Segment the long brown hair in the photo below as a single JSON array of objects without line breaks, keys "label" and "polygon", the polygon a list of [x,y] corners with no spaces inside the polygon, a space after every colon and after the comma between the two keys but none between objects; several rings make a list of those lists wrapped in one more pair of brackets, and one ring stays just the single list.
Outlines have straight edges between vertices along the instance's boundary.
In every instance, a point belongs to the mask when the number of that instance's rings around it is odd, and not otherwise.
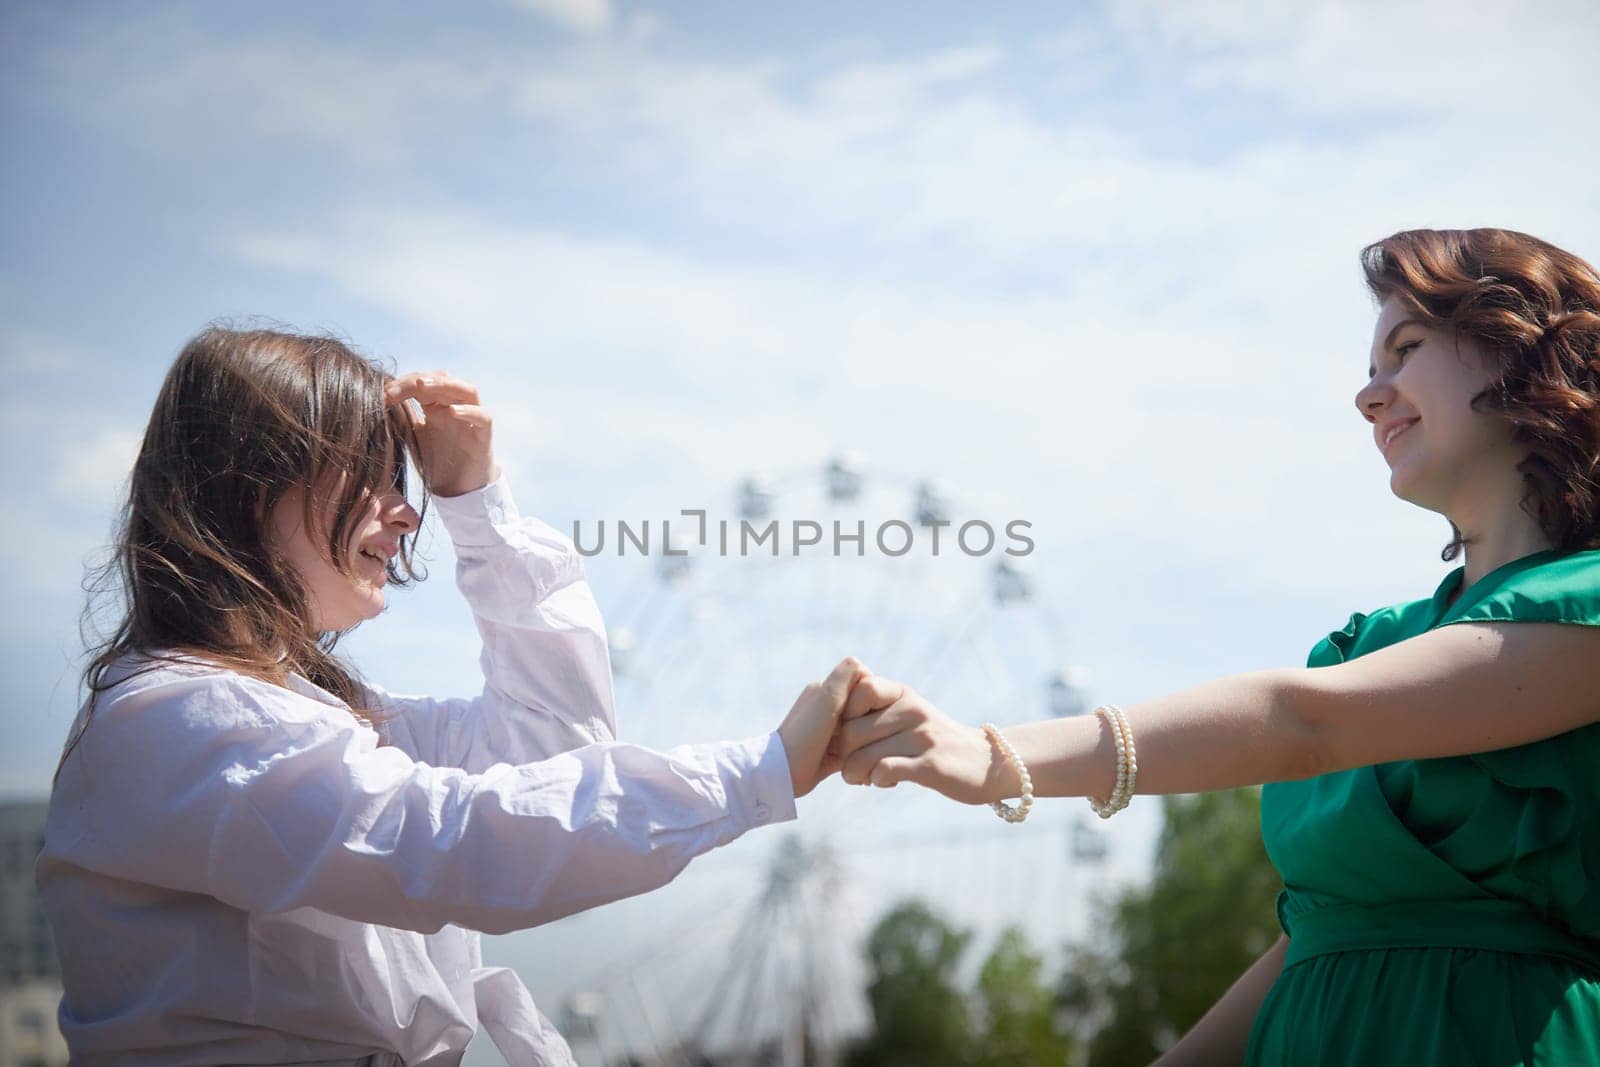
[{"label": "long brown hair", "polygon": [[[1540,239],[1512,230],[1480,228],[1467,230],[1414,230],[1400,232],[1363,248],[1361,258],[1367,286],[1379,304],[1392,295],[1427,326],[1455,331],[1476,340],[1497,363],[1497,380],[1470,401],[1474,410],[1499,412],[1513,426],[1513,440],[1527,447],[1528,455],[1518,466],[1528,490],[1521,503],[1560,553],[1600,547],[1600,273],[1586,261]],[[1452,540],[1442,551],[1443,560],[1454,560],[1466,542],[1452,520]]]},{"label": "long brown hair", "polygon": [[[131,475],[109,558],[91,573],[83,621],[89,660],[81,678],[90,702],[83,724],[63,750],[62,763],[88,727],[97,695],[130,675],[106,679],[112,664],[131,653],[146,661],[134,676],[171,661],[198,658],[281,685],[291,670],[345,701],[370,723],[382,718],[365,704],[356,674],[332,655],[344,631],[312,632],[305,589],[294,566],[268,543],[268,516],[291,487],[303,487],[305,528],[322,531],[330,511],[333,517],[327,553],[341,573],[351,573],[347,545],[370,494],[407,489],[407,451],[418,454],[410,423],[384,401],[389,371],[336,337],[213,324],[185,344],[160,387]],[[421,577],[412,558],[414,538],[406,534],[388,568],[390,585],[402,587]],[[114,596],[116,625],[108,636],[96,627],[97,603],[107,595]]]}]

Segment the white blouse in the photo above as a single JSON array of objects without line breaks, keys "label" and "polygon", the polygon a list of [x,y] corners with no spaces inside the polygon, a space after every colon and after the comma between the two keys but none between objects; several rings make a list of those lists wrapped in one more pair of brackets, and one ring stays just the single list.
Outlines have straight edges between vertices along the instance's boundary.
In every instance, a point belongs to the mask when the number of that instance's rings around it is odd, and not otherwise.
[{"label": "white blouse", "polygon": [[365,1064],[384,1067],[457,1064],[480,1022],[510,1064],[569,1064],[572,1054],[510,968],[481,966],[480,935],[529,927],[666,884],[693,858],[759,825],[796,817],[787,759],[777,732],[740,742],[686,745],[663,753],[615,741],[612,685],[603,623],[571,541],[538,519],[521,517],[502,478],[473,493],[433,500],[458,554],[457,580],[482,636],[483,693],[469,700],[396,695],[369,685],[373,703],[395,715],[377,732],[335,697],[297,675],[283,689],[198,660],[127,678],[136,662],[123,662],[53,790],[36,881],[58,945],[65,989],[58,1017],[75,1064]]}]

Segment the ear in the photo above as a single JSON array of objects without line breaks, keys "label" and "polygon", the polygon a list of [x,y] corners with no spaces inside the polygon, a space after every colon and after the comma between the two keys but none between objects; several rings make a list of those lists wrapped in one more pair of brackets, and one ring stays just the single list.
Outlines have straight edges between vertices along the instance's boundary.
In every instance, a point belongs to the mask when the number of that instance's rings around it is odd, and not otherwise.
[{"label": "ear", "polygon": [[300,485],[289,485],[279,494],[278,499],[269,506],[268,500],[269,494],[267,486],[263,485],[257,490],[253,513],[264,541],[270,544],[279,544],[292,535],[296,527],[305,522],[304,509],[308,496]]}]

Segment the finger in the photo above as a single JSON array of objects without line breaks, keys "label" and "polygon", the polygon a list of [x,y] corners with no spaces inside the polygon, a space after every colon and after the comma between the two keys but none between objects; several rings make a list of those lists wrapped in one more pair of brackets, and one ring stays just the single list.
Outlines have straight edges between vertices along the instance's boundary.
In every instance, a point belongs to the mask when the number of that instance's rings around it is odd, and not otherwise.
[{"label": "finger", "polygon": [[481,398],[476,389],[470,386],[460,386],[449,383],[436,383],[429,386],[417,385],[386,390],[386,402],[390,404],[410,402],[428,408],[432,408],[453,403],[478,403]]},{"label": "finger", "polygon": [[448,405],[450,415],[460,420],[463,424],[478,429],[489,429],[492,425],[492,417],[486,408],[475,404],[459,403],[453,403]]},{"label": "finger", "polygon": [[417,427],[427,426],[430,415],[440,413],[457,404],[476,405],[479,399],[475,391],[461,391],[443,390],[437,388],[419,393],[403,390],[386,393],[386,404],[405,412],[410,422]]},{"label": "finger", "polygon": [[427,425],[427,419],[421,405],[412,398],[402,397],[387,399],[386,403],[397,411],[407,431],[414,435],[416,430],[423,428]]},{"label": "finger", "polygon": [[410,392],[418,390],[443,389],[459,390],[464,389],[476,392],[476,386],[441,369],[436,369],[431,371],[410,372],[390,378],[386,383],[386,392]]},{"label": "finger", "polygon": [[859,749],[922,723],[926,717],[917,703],[907,700],[902,700],[877,713],[864,715],[842,723],[836,733],[841,755],[847,759]]},{"label": "finger", "polygon": [[871,768],[868,779],[871,785],[882,788],[892,788],[901,782],[912,779],[920,765],[919,760],[903,757],[889,756],[881,760]]},{"label": "finger", "polygon": [[386,399],[391,403],[413,398],[425,405],[460,403],[477,404],[481,398],[476,387],[470,383],[452,377],[441,372],[412,372],[392,379],[385,387]]},{"label": "finger", "polygon": [[894,756],[912,758],[922,755],[927,744],[909,731],[902,731],[863,747],[844,759],[841,774],[847,783],[855,785],[867,784],[872,768],[885,757]]},{"label": "finger", "polygon": [[857,657],[849,656],[840,662],[821,683],[835,703],[836,709],[842,709],[852,687],[861,679],[871,673]]},{"label": "finger", "polygon": [[885,708],[901,699],[907,688],[903,684],[878,675],[869,675],[857,684],[847,701],[843,716],[847,720],[858,717],[870,711]]}]

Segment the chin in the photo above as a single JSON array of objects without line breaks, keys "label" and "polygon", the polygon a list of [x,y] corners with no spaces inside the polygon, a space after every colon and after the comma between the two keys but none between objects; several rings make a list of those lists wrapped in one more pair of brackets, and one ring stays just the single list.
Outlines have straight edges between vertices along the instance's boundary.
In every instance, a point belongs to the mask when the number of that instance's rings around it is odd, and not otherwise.
[{"label": "chin", "polygon": [[363,622],[376,618],[383,612],[385,605],[381,592],[371,597],[363,597],[359,602],[352,604],[343,617],[339,619],[337,626],[326,626],[323,628],[343,631],[348,630]]},{"label": "chin", "polygon": [[1405,491],[1403,479],[1399,478],[1393,471],[1390,476],[1389,484],[1392,494],[1399,499],[1410,501]]},{"label": "chin", "polygon": [[1426,510],[1436,510],[1424,498],[1420,496],[1408,485],[1402,481],[1393,479],[1390,484],[1393,495],[1400,500]]},{"label": "chin", "polygon": [[1444,505],[1437,494],[1430,493],[1426,484],[1419,484],[1417,480],[1402,473],[1397,472],[1391,475],[1390,486],[1394,496],[1421,509],[1445,515]]}]

